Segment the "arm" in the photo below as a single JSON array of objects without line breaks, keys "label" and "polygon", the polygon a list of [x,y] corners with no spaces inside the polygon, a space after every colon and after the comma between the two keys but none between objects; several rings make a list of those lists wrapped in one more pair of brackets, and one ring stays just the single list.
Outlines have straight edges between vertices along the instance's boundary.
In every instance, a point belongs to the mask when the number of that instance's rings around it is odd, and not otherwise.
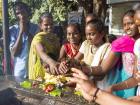
[{"label": "arm", "polygon": [[[95,95],[95,92],[97,89],[89,80],[82,78],[86,76],[81,70],[76,69],[72,69],[73,73],[74,71],[73,76],[75,76],[70,79],[73,82],[77,83],[80,87],[81,90],[80,90],[83,96],[86,100],[91,101],[93,100],[93,96]],[[102,90],[99,90],[96,95],[96,97],[95,102],[96,102],[101,105],[112,105],[113,102],[113,105],[140,105],[140,103],[131,101],[129,100],[123,99],[119,97],[113,95]]]},{"label": "arm", "polygon": [[[99,68],[101,68],[99,71],[98,67],[94,67],[92,68],[92,73],[93,73],[93,75],[104,75],[109,72],[109,70],[111,70],[116,64],[118,62],[119,58],[121,57],[116,54],[115,52],[110,51],[109,55],[108,56],[105,60],[103,60],[102,64],[101,64],[101,67],[99,67]],[[96,69],[97,68],[97,69]]]},{"label": "arm", "polygon": [[14,45],[11,50],[12,55],[14,56],[18,56],[21,52],[22,48],[21,50],[22,46],[22,34],[24,33],[20,32],[19,31],[18,37]]},{"label": "arm", "polygon": [[82,67],[83,71],[88,74],[90,74],[96,76],[102,76],[109,72],[116,64],[118,61],[120,57],[120,55],[118,55],[114,52],[110,51],[110,54],[109,52],[108,57],[104,60],[103,61],[101,64],[102,65],[91,67]]},{"label": "arm", "polygon": [[38,53],[42,61],[49,65],[49,71],[46,71],[54,75],[57,74],[63,74],[67,72],[67,68],[62,62],[61,65],[50,57],[50,56],[47,55],[45,49],[44,49],[42,44],[41,43],[37,43],[36,46],[37,53]]},{"label": "arm", "polygon": [[115,91],[122,90],[130,88],[137,86],[138,83],[137,82],[135,78],[132,77],[122,82],[115,84],[114,83],[111,87],[111,91]]},{"label": "arm", "polygon": [[74,59],[78,60],[78,61],[83,59],[84,56],[85,55],[80,52],[78,52],[78,53],[75,57]]},{"label": "arm", "polygon": [[[110,87],[111,91],[115,91],[122,90],[134,87],[138,85],[138,81],[136,80],[135,75],[138,70],[137,69],[137,60],[135,60],[135,64],[134,68],[133,72],[134,70],[134,76],[133,76],[130,78],[122,82],[115,84]],[[136,58],[136,57],[135,56],[135,58]]]},{"label": "arm", "polygon": [[65,50],[64,45],[63,45],[60,50],[60,53],[58,61],[62,61],[65,60],[66,54]]},{"label": "arm", "polygon": [[99,90],[99,93],[98,91],[96,102],[100,104],[101,105],[112,105],[113,102],[113,105],[140,105],[140,103],[128,100],[124,99],[121,98],[114,95],[113,95],[101,90]]},{"label": "arm", "polygon": [[56,63],[54,60],[45,53],[45,49],[44,49],[42,44],[41,43],[37,43],[36,46],[36,50],[40,57],[42,61],[50,65],[53,63]]}]

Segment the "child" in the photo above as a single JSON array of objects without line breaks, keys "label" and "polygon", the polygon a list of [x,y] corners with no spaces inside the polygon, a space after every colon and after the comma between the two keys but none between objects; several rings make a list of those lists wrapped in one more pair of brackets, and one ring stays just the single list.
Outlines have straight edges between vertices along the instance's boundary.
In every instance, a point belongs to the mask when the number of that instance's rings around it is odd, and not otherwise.
[{"label": "child", "polygon": [[67,41],[69,42],[66,43],[61,47],[59,59],[61,61],[66,60],[66,56],[68,58],[74,58],[77,54],[79,50],[81,43],[80,45],[81,39],[80,28],[79,24],[73,23],[72,23],[68,25],[67,28]]},{"label": "child", "polygon": [[[42,14],[40,18],[39,25],[41,30],[42,31],[35,35],[35,36],[32,41],[29,56],[29,79],[34,79],[32,80],[42,77],[40,78],[44,78],[45,74],[45,70],[51,74],[60,74],[65,72],[63,68],[58,69],[59,65],[59,63],[55,61],[57,60],[60,46],[59,45],[59,41],[57,37],[52,33],[52,30],[53,22],[51,14],[50,14],[46,12]],[[46,70],[43,65],[44,63],[46,67]]]},{"label": "child", "polygon": [[84,63],[89,66],[91,65],[92,61],[97,50],[100,46],[106,42],[106,38],[104,34],[104,26],[101,20],[97,19],[95,19],[87,23],[85,30],[86,34],[86,36],[87,40],[84,41],[81,46],[78,53],[75,58],[77,60],[82,60],[83,58]]}]

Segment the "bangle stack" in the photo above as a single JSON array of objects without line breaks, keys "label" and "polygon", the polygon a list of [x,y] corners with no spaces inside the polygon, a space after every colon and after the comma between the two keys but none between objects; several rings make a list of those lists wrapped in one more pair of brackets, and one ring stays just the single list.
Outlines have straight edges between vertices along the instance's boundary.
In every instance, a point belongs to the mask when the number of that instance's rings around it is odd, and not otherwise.
[{"label": "bangle stack", "polygon": [[90,72],[89,75],[92,75],[92,67],[89,67]]},{"label": "bangle stack", "polygon": [[125,81],[126,88],[129,88],[127,81]]},{"label": "bangle stack", "polygon": [[97,97],[97,94],[100,89],[98,88],[97,88],[93,96],[93,101],[94,103]]}]

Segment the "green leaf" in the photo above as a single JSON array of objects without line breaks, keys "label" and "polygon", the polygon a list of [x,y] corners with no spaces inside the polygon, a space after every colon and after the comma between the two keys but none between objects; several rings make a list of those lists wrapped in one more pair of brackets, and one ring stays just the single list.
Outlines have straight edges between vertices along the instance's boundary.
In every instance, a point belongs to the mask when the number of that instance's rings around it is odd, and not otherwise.
[{"label": "green leaf", "polygon": [[56,89],[48,93],[52,96],[61,96],[62,90],[57,88]]},{"label": "green leaf", "polygon": [[31,82],[27,81],[24,81],[20,83],[20,86],[24,88],[30,89],[32,85],[31,86]]},{"label": "green leaf", "polygon": [[79,96],[82,96],[82,93],[79,91],[76,91],[73,93]]}]

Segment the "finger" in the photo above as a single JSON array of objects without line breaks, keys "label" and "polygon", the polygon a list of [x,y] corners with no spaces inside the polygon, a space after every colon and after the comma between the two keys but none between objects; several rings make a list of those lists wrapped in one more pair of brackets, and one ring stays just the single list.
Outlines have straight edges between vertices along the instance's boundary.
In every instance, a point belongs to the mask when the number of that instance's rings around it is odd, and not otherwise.
[{"label": "finger", "polygon": [[136,74],[136,78],[140,78],[140,74]]},{"label": "finger", "polygon": [[81,74],[85,74],[79,69],[75,68],[71,68],[71,69],[74,73]]},{"label": "finger", "polygon": [[54,68],[51,70],[53,75],[55,75],[55,68]]},{"label": "finger", "polygon": [[70,81],[76,83],[80,84],[83,83],[83,79],[77,78],[72,78],[74,77],[70,78]]},{"label": "finger", "polygon": [[55,70],[55,74],[59,75],[60,74],[58,68],[55,67],[54,70]]},{"label": "finger", "polygon": [[[72,68],[72,72],[74,70],[73,76],[83,79],[88,80],[87,74],[86,76],[82,71],[78,70],[80,69]],[[76,72],[75,73],[75,71],[76,71]]]},{"label": "finger", "polygon": [[60,68],[59,67],[59,72],[60,74],[64,74],[63,70]]},{"label": "finger", "polygon": [[80,75],[76,73],[71,74],[74,76],[72,77],[80,78]]},{"label": "finger", "polygon": [[59,71],[61,71],[61,73],[65,74],[68,70],[68,69],[65,65],[61,65],[59,68]]},{"label": "finger", "polygon": [[63,63],[62,62],[61,66],[64,71],[68,69],[66,65]]}]

